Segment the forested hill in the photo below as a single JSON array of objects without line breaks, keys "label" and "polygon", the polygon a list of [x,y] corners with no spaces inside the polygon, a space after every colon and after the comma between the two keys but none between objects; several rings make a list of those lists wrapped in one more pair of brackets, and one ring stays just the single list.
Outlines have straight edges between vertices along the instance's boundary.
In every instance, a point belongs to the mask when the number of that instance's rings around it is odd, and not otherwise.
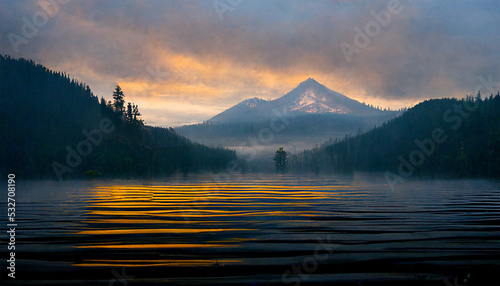
[{"label": "forested hill", "polygon": [[184,172],[210,170],[215,171],[226,167],[227,163],[236,159],[235,152],[219,148],[211,148],[194,143],[179,135],[172,129],[145,126],[140,119],[140,112],[134,104],[127,105],[122,98],[121,106],[106,101],[95,96],[87,85],[77,82],[64,73],[54,72],[30,60],[12,58],[0,55],[0,129],[1,137],[0,146],[1,174],[14,173],[19,177],[32,178],[50,178],[65,179],[101,175],[106,177],[123,178],[168,175],[177,172]]},{"label": "forested hill", "polygon": [[500,178],[500,94],[489,95],[483,99],[479,93],[476,97],[469,96],[464,100],[450,99],[429,100],[421,103],[380,127],[358,136],[345,139],[321,149],[306,151],[292,158],[289,170],[305,170],[317,172],[324,170],[329,172],[372,171],[389,172],[402,178],[413,176],[422,177],[489,177]]}]

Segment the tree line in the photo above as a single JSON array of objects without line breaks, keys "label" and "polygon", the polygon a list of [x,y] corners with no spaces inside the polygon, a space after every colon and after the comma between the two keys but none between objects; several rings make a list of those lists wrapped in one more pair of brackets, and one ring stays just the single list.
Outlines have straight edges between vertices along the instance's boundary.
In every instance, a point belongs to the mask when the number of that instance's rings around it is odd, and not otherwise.
[{"label": "tree line", "polygon": [[[230,161],[237,160],[235,152],[221,148],[210,148],[193,142],[179,135],[171,128],[152,127],[144,125],[138,106],[133,103],[126,103],[124,91],[117,85],[113,93],[113,101],[106,102],[105,98],[98,99],[87,85],[71,78],[66,73],[53,71],[31,60],[17,59],[0,55],[0,105],[3,111],[0,115],[0,131],[2,135],[0,142],[1,173],[14,173],[18,176],[28,178],[57,178],[52,163],[57,162],[66,167],[63,179],[78,178],[86,175],[101,175],[105,177],[124,178],[163,176],[178,172],[217,171],[225,168]],[[95,132],[104,121],[113,127],[113,131],[103,135],[98,145],[88,145],[88,133],[98,138]],[[82,157],[78,163],[70,155]]]},{"label": "tree line", "polygon": [[403,174],[418,177],[481,177],[500,178],[500,94],[491,94],[483,99],[479,91],[476,96],[469,95],[462,99],[449,98],[428,100],[417,105],[379,127],[353,137],[347,135],[342,139],[337,139],[332,143],[297,154],[290,159],[289,170],[294,171],[349,173],[355,171],[371,171],[382,172],[389,171],[397,175]]}]

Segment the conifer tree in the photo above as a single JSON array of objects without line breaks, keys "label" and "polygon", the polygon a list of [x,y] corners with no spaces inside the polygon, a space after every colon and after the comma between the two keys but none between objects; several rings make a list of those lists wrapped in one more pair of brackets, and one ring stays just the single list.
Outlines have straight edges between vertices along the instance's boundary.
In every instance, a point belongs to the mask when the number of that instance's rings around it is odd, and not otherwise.
[{"label": "conifer tree", "polygon": [[113,93],[114,105],[115,111],[121,115],[125,114],[124,113],[124,102],[125,104],[124,98],[124,94],[120,86],[118,85],[117,84]]},{"label": "conifer tree", "polygon": [[276,152],[275,156],[273,160],[275,161],[276,171],[278,172],[285,173],[287,169],[287,162],[288,164],[287,157],[287,153],[282,146]]}]

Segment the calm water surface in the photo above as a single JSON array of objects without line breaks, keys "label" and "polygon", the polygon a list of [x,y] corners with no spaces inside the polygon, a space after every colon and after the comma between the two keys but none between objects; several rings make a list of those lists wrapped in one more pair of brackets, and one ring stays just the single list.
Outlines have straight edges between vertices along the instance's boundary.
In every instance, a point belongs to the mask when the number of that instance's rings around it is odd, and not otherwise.
[{"label": "calm water surface", "polygon": [[[165,283],[169,285],[227,284],[252,285],[281,284],[286,285],[331,281],[402,279],[442,282],[447,277],[467,274],[463,267],[478,265],[500,265],[500,189],[498,183],[483,181],[439,181],[406,183],[391,192],[382,178],[357,175],[349,178],[339,178],[251,175],[216,184],[210,177],[195,177],[158,181],[24,182],[18,182],[17,199],[18,280],[62,280],[85,284],[122,285],[117,277],[125,273],[130,276],[127,284]],[[305,275],[292,271],[294,264]]]}]

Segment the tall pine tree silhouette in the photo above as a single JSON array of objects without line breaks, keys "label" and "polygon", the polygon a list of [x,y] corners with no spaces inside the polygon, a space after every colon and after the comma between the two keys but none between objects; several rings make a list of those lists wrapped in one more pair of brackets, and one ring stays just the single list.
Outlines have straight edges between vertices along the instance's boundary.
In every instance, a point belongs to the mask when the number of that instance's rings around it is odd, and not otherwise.
[{"label": "tall pine tree silhouette", "polygon": [[114,105],[114,107],[115,111],[121,115],[125,114],[124,113],[124,104],[125,102],[124,97],[125,97],[123,92],[120,86],[118,85],[117,84],[113,93]]},{"label": "tall pine tree silhouette", "polygon": [[273,160],[275,161],[276,171],[278,172],[285,173],[287,169],[287,153],[282,146],[276,152],[275,156]]}]

